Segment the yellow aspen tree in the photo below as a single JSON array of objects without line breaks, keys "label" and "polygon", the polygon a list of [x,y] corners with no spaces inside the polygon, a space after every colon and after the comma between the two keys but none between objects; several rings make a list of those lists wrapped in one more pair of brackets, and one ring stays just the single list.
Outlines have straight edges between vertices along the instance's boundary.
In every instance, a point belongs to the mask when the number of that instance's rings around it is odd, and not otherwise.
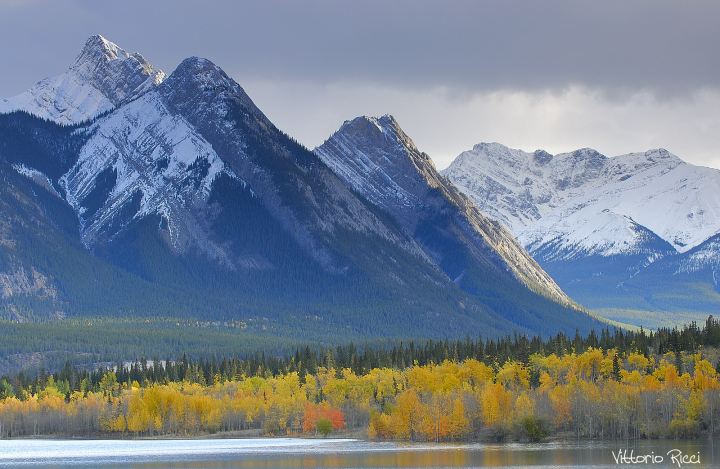
[{"label": "yellow aspen tree", "polygon": [[508,359],[498,372],[496,378],[498,382],[506,388],[516,391],[520,389],[527,389],[529,386],[529,373],[526,367],[522,363]]},{"label": "yellow aspen tree", "polygon": [[370,422],[367,430],[367,434],[370,439],[381,438],[390,438],[393,436],[392,427],[392,419],[390,415],[372,410],[370,417]]},{"label": "yellow aspen tree", "polygon": [[486,426],[491,427],[505,424],[510,417],[511,406],[510,396],[502,385],[498,383],[492,384],[487,383],[481,395],[482,402],[483,422]]},{"label": "yellow aspen tree", "polygon": [[451,437],[458,440],[465,438],[469,435],[471,429],[470,422],[467,416],[464,404],[460,396],[456,396],[453,400],[452,405],[452,412],[450,420],[450,424],[449,433]]},{"label": "yellow aspen tree", "polygon": [[586,352],[589,371],[589,379],[594,382],[600,376],[601,372],[601,367],[602,361],[604,357],[602,350],[593,347],[589,347],[588,351]]},{"label": "yellow aspen tree", "polygon": [[421,419],[420,417],[419,431],[425,439],[429,440],[438,441],[445,438],[448,434],[451,422],[451,416],[449,402],[447,395],[437,393],[433,394],[428,394],[428,398],[425,402],[421,402],[420,411]]},{"label": "yellow aspen tree", "polygon": [[647,369],[650,364],[650,360],[643,355],[636,352],[632,352],[627,358],[627,362],[630,372],[635,371],[642,375],[645,375]]},{"label": "yellow aspen tree", "polygon": [[616,356],[619,364],[619,357],[617,352],[614,348],[607,351],[605,358],[602,359],[600,363],[600,372],[602,376],[605,380],[611,379],[613,373],[613,369]]},{"label": "yellow aspen tree", "polygon": [[526,391],[521,394],[516,398],[514,406],[514,419],[521,419],[529,416],[534,415],[535,407],[535,401],[530,397]]},{"label": "yellow aspen tree", "polygon": [[542,371],[539,378],[540,383],[539,392],[547,394],[558,385],[555,379],[553,379],[547,371]]},{"label": "yellow aspen tree", "polygon": [[553,411],[553,417],[556,428],[560,428],[568,423],[572,420],[571,411],[571,403],[568,394],[567,385],[558,385],[549,390],[548,395],[549,396]]},{"label": "yellow aspen tree", "polygon": [[394,397],[397,391],[397,381],[394,370],[387,368],[380,369],[374,368],[368,373],[367,378],[375,387],[378,402],[384,398],[389,398]]},{"label": "yellow aspen tree", "polygon": [[394,436],[398,438],[409,438],[414,439],[416,433],[417,433],[420,415],[420,400],[418,395],[414,389],[407,389],[397,395],[395,406],[391,414],[392,420],[392,428]]},{"label": "yellow aspen tree", "polygon": [[695,363],[695,367],[692,384],[693,388],[701,391],[710,390],[717,390],[717,380],[715,379],[717,372],[709,361],[702,359],[698,359]]},{"label": "yellow aspen tree", "polygon": [[471,389],[478,389],[483,387],[488,381],[492,381],[495,376],[494,370],[478,360],[472,359],[468,359],[458,367],[458,377],[462,383],[467,383]]}]

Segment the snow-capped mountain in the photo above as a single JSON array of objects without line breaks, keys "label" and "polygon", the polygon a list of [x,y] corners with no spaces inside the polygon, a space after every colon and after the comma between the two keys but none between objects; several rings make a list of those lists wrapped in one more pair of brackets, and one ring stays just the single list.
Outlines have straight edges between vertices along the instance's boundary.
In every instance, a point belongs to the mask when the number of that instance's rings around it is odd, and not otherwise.
[{"label": "snow-capped mountain", "polygon": [[501,225],[484,217],[467,197],[463,196],[451,182],[438,173],[428,155],[420,152],[391,115],[387,115],[380,118],[360,117],[347,122],[322,145],[313,151],[352,188],[373,204],[388,212],[423,248],[428,255],[456,284],[469,291],[489,293],[488,274],[495,280],[506,277],[517,278],[530,288],[565,304],[573,304],[565,294]]},{"label": "snow-capped mountain", "polygon": [[0,99],[0,113],[22,110],[34,115],[63,124],[73,124],[85,121],[135,99],[162,82],[166,76],[162,71],[154,68],[138,53],[131,54],[99,35],[95,35],[88,39],[83,50],[70,67],[68,71],[61,75],[44,79],[20,95],[6,99]]},{"label": "snow-capped mountain", "polygon": [[[14,208],[11,193],[22,194],[25,202],[6,220],[18,220],[35,211],[48,215],[41,233],[28,234],[21,225],[11,225],[5,246],[0,242],[0,266],[11,266],[5,278],[19,278],[17,272],[37,272],[45,291],[58,292],[47,308],[64,308],[71,314],[136,311],[220,318],[258,316],[283,324],[295,333],[312,334],[302,317],[324,322],[325,332],[379,335],[418,335],[546,331],[588,329],[599,324],[575,305],[499,224],[489,221],[434,168],[428,156],[420,153],[392,118],[356,120],[329,139],[347,145],[365,144],[365,152],[347,154],[374,167],[355,168],[353,179],[294,141],[271,123],[240,86],[210,60],[193,57],[185,60],[167,77],[136,54],[131,54],[95,35],[65,75],[43,81],[19,97],[3,100],[0,115],[0,170],[9,182],[0,205]],[[24,236],[32,239],[30,251],[14,248]],[[367,179],[367,190],[357,189],[361,178]],[[355,138],[342,137],[355,128]],[[15,293],[4,301],[20,301]]]},{"label": "snow-capped mountain", "polygon": [[206,139],[219,154],[228,171],[240,178],[286,230],[320,262],[330,269],[343,269],[336,256],[327,246],[327,237],[333,238],[336,227],[353,230],[368,235],[381,237],[415,254],[420,251],[417,247],[387,227],[358,200],[339,179],[314,156],[282,134],[255,105],[241,87],[210,61],[198,58],[191,58],[184,61],[156,91],[172,114],[181,116]]},{"label": "snow-capped mountain", "polygon": [[[720,233],[720,171],[689,164],[663,149],[617,156],[610,158],[588,149],[553,156],[541,150],[531,153],[515,150],[494,143],[476,145],[472,150],[464,152],[443,172],[489,216],[506,224],[517,238],[570,294],[583,277],[575,271],[588,269],[589,275],[613,277],[614,288],[663,258],[668,277],[699,263],[683,256]],[[590,266],[599,263],[598,258],[613,259],[614,276],[598,267],[593,271]],[[693,260],[707,259],[707,250],[694,251]],[[583,259],[589,265],[570,270],[567,265]],[[588,303],[587,296],[582,293],[578,301]],[[597,295],[613,296],[598,291]]]},{"label": "snow-capped mountain", "polygon": [[562,242],[556,246],[567,252],[586,252],[594,254],[610,255],[633,251],[644,238],[637,226],[643,227],[669,243],[679,252],[686,252],[720,231],[720,171],[688,164],[663,149],[628,154],[609,158],[588,149],[553,156],[541,151],[532,154],[510,149],[498,144],[479,144],[471,151],[462,153],[443,173],[492,217],[507,225],[523,244],[531,248],[551,242]]}]

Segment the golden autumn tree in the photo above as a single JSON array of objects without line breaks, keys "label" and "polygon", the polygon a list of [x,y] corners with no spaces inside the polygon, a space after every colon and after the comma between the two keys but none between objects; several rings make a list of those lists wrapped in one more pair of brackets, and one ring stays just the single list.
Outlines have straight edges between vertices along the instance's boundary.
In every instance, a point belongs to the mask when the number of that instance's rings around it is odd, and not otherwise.
[{"label": "golden autumn tree", "polygon": [[502,384],[498,383],[491,384],[487,383],[481,395],[483,419],[483,423],[489,427],[506,426],[511,416],[511,397]]},{"label": "golden autumn tree", "polygon": [[420,399],[417,393],[414,389],[410,388],[403,391],[396,398],[396,403],[391,415],[392,419],[392,425],[393,434],[399,438],[409,438],[414,439],[419,427],[420,419]]}]

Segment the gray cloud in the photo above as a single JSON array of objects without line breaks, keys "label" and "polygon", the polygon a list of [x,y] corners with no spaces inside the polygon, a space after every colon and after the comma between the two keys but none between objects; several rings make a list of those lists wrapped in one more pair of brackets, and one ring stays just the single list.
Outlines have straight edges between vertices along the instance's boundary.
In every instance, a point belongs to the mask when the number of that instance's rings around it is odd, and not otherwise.
[{"label": "gray cloud", "polygon": [[[690,151],[709,161],[716,145],[717,116],[706,106],[697,107],[699,92],[720,93],[720,2],[655,0],[561,1],[481,1],[365,0],[247,1],[133,0],[120,2],[12,0],[0,3],[0,97],[18,94],[40,79],[63,72],[79,52],[87,37],[99,33],[129,51],[141,53],[153,64],[169,73],[185,58],[194,54],[212,60],[240,83],[279,126],[310,146],[318,144],[318,130],[311,130],[306,115],[313,115],[313,129],[333,129],[358,114],[395,113],[417,143],[424,142],[431,149],[458,147],[457,129],[478,130],[462,140],[465,150],[471,143],[518,135],[517,143],[529,147],[574,145],[580,137],[589,140],[583,146],[596,145],[614,149],[637,138],[637,145],[626,151],[640,151],[645,146],[664,146],[691,161]],[[696,141],[683,144],[682,135],[672,135],[672,143],[665,142],[675,112]],[[564,117],[536,124],[526,115],[542,119],[545,113],[559,112]],[[495,121],[512,125],[521,116],[522,125],[499,132]],[[532,107],[533,95],[555,104]],[[652,104],[637,104],[637,96],[650,93]],[[584,98],[573,100],[568,91],[580,89]],[[584,107],[590,103],[599,107],[596,115]],[[562,133],[576,132],[575,139]],[[413,127],[423,135],[412,135]]]},{"label": "gray cloud", "polygon": [[[545,89],[561,90],[569,85],[586,85],[612,93],[645,89],[672,95],[701,87],[720,87],[720,3],[647,0],[590,2],[574,1],[370,1],[354,2],[332,1],[208,1],[110,2],[74,1],[44,2],[16,1],[2,7],[2,61],[21,62],[28,71],[38,68],[18,55],[59,56],[57,67],[64,67],[89,34],[100,33],[123,47],[139,51],[169,72],[187,55],[202,55],[241,77],[288,77],[315,82],[331,82],[348,79],[403,86],[447,86],[470,92],[502,88],[534,90]],[[15,86],[11,77],[3,76],[0,87]]]}]

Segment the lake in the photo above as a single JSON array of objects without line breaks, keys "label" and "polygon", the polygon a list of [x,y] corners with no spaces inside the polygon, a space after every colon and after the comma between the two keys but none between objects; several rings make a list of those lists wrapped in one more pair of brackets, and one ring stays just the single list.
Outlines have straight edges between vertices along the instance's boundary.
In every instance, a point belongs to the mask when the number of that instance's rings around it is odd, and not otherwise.
[{"label": "lake", "polygon": [[585,441],[487,444],[483,443],[437,443],[381,442],[335,439],[322,440],[288,438],[254,439],[122,440],[76,440],[32,439],[0,440],[0,467],[56,469],[83,468],[114,469],[125,468],[142,469],[309,468],[408,468],[505,467],[530,466],[540,468],[574,467],[603,468],[617,467],[720,468],[720,440]]}]

